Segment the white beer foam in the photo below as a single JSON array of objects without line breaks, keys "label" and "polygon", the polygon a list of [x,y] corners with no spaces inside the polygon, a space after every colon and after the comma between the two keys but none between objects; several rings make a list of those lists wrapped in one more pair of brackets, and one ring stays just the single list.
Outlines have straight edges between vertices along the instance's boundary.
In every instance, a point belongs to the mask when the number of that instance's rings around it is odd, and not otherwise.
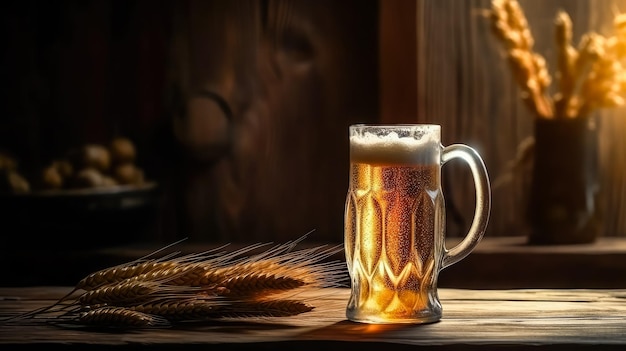
[{"label": "white beer foam", "polygon": [[394,132],[381,136],[366,132],[362,135],[354,135],[350,137],[350,157],[352,162],[379,164],[428,164],[439,163],[440,147],[439,140],[435,135],[425,134],[421,138],[417,139],[413,137],[400,137]]}]

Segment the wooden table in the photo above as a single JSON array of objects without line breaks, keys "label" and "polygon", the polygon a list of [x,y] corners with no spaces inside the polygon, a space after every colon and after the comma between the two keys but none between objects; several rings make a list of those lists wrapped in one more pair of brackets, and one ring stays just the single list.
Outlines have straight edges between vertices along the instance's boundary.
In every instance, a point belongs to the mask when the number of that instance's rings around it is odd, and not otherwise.
[{"label": "wooden table", "polygon": [[[134,349],[138,347],[151,350],[225,350],[238,349],[261,350],[361,350],[366,349],[403,350],[414,349],[435,350],[520,350],[526,349],[571,350],[622,350],[626,348],[626,289],[532,289],[496,290],[440,289],[439,293],[444,310],[444,316],[440,322],[424,325],[371,325],[348,322],[343,312],[350,292],[346,289],[323,289],[308,292],[301,296],[315,306],[314,310],[295,317],[288,317],[216,322],[176,328],[127,331],[111,331],[64,328],[40,323],[16,324],[0,324],[0,346],[2,350],[39,347],[48,349]],[[0,287],[0,317],[5,317],[49,305],[72,289],[68,287]]]}]

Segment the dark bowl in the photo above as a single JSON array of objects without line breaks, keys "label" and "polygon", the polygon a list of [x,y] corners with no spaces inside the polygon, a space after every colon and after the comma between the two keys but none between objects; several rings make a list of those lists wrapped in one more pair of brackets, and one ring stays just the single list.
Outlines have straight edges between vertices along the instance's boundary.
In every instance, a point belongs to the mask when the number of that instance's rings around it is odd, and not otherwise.
[{"label": "dark bowl", "polygon": [[158,201],[158,187],[156,183],[147,183],[143,185],[122,186],[88,189],[39,191],[26,194],[0,196],[0,237],[6,250],[11,247],[26,248],[72,249],[108,245],[119,245],[144,239],[155,220]]}]

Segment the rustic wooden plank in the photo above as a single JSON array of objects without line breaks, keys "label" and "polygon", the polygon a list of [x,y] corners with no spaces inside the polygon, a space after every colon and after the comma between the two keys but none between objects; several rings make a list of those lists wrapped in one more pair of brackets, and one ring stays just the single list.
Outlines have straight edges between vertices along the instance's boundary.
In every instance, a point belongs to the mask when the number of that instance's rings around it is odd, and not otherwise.
[{"label": "rustic wooden plank", "polygon": [[[540,246],[526,245],[526,237],[496,237],[494,238],[484,238],[475,250],[467,258],[442,272],[440,276],[440,286],[456,288],[485,289],[542,288],[626,288],[626,242],[625,238],[603,237],[594,243],[585,245],[552,245]],[[448,249],[453,246],[458,240],[452,239],[447,242]]]},{"label": "rustic wooden plank", "polygon": [[418,118],[417,85],[418,87],[417,62],[416,27],[416,2],[397,0],[379,1],[379,77],[380,123],[415,123]]},{"label": "rustic wooden plank", "polygon": [[[617,254],[626,254],[626,239],[617,237],[605,237],[599,238],[595,243],[576,245],[528,245],[526,236],[511,236],[507,237],[497,237],[483,238],[473,253],[487,254],[500,253],[523,254],[528,255],[549,253],[555,255],[569,254],[584,255]],[[450,238],[445,242],[449,248],[458,243],[461,238]]]},{"label": "rustic wooden plank", "polygon": [[[309,292],[301,296],[317,306],[313,311],[297,317],[282,318],[248,319],[192,325],[187,327],[129,332],[106,333],[80,329],[66,329],[45,325],[0,325],[0,345],[61,344],[66,345],[119,345],[142,344],[146,346],[162,347],[187,345],[218,344],[229,346],[259,347],[286,343],[307,349],[322,341],[324,348],[341,349],[348,342],[366,346],[382,344],[401,347],[416,345],[442,348],[463,345],[476,349],[506,345],[529,346],[607,348],[626,344],[626,289],[585,289],[563,290],[556,289],[490,290],[439,289],[445,316],[440,322],[426,325],[368,325],[345,321],[344,311],[349,293],[348,289],[330,289]],[[70,291],[69,287],[33,287],[29,288],[0,288],[0,310],[3,315],[46,305]]]}]

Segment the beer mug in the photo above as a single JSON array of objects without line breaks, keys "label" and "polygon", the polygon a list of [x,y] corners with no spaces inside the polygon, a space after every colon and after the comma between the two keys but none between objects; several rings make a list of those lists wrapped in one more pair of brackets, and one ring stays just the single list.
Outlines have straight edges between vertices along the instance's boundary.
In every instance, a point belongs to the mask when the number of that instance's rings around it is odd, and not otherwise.
[{"label": "beer mug", "polygon": [[[405,125],[360,125],[350,125],[350,160],[349,187],[345,207],[344,240],[346,260],[351,282],[351,292],[346,311],[347,320],[366,323],[428,323],[440,320],[443,310],[436,291],[439,271],[465,258],[481,240],[489,219],[491,197],[489,180],[484,163],[476,151],[465,144],[455,144],[445,147],[441,143],[441,126],[427,124]],[[448,251],[445,246],[445,206],[441,186],[441,166],[456,157],[468,163],[475,184],[476,202],[474,217],[468,233],[458,245]]]}]

